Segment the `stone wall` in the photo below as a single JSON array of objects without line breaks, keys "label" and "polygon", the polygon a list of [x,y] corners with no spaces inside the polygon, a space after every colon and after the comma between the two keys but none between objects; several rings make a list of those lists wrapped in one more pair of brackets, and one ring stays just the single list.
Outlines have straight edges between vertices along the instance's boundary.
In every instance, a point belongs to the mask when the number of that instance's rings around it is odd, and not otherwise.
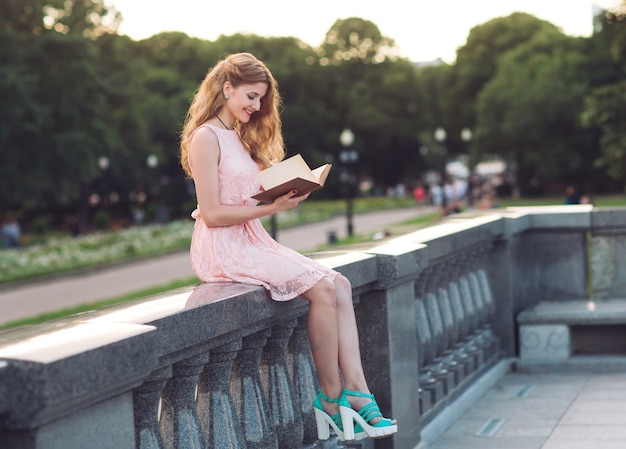
[{"label": "stone wall", "polygon": [[[307,303],[299,299],[284,303],[272,302],[262,288],[238,284],[202,284],[43,324],[0,332],[0,447],[8,449],[255,448],[306,448],[317,444],[312,402],[318,386],[306,336]],[[485,215],[452,217],[440,224],[354,251],[310,255],[345,274],[352,282],[366,376],[385,414],[399,419],[399,433],[392,438],[355,443],[351,447],[414,449],[420,442],[420,431],[498,362],[518,356],[515,316],[522,310],[548,297],[585,299],[590,290],[607,295],[623,292],[624,264],[617,255],[625,240],[626,209],[594,210],[589,206],[497,210]],[[337,440],[332,439],[317,447],[338,447]]]}]

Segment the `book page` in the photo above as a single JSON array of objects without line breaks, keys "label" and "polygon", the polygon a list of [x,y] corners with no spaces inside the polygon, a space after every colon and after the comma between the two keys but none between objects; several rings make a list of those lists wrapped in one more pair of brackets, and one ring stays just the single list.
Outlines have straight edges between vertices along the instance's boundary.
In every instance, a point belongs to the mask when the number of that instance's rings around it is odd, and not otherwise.
[{"label": "book page", "polygon": [[262,187],[267,190],[273,187],[287,182],[297,177],[314,182],[318,182],[318,179],[313,173],[300,154],[297,154],[274,165],[260,172],[257,177]]},{"label": "book page", "polygon": [[312,172],[315,177],[320,185],[324,185],[329,173],[332,166],[332,164],[325,164],[313,170]]}]

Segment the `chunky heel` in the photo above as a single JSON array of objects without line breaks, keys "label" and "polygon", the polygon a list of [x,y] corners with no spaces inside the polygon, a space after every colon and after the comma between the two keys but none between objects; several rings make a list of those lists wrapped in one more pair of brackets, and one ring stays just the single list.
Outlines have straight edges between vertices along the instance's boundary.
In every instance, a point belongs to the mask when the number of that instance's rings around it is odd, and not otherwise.
[{"label": "chunky heel", "polygon": [[[340,404],[340,412],[343,422],[356,423],[369,438],[381,438],[389,436],[397,432],[397,424],[390,419],[384,418],[376,401],[373,395],[344,389],[342,397],[346,397],[347,404]],[[363,407],[357,412],[352,408],[347,400],[347,396],[353,396],[364,397],[370,399],[370,403]],[[382,418],[377,422],[371,425],[371,421],[377,418]]]},{"label": "chunky heel", "polygon": [[314,410],[316,421],[318,436],[318,440],[327,440],[330,436],[330,428],[332,428],[340,440],[344,441],[345,439],[342,422],[341,414],[337,413],[333,415],[329,415],[324,409],[321,401],[323,400],[330,403],[335,403],[339,404],[340,399],[330,398],[321,391],[319,391],[314,402]]},{"label": "chunky heel", "polygon": [[329,425],[332,426],[331,421],[332,423],[332,417],[316,408],[314,408],[317,429],[318,439],[321,440],[325,440],[329,439],[330,435],[330,429]]},{"label": "chunky heel", "polygon": [[[347,414],[344,410],[349,404],[343,392],[340,398],[330,398],[320,391],[314,401],[314,410],[318,435],[318,440],[327,440],[330,436],[330,428],[332,428],[340,441],[353,440],[358,440],[368,437],[367,433],[363,430],[359,424],[355,425],[351,415]],[[322,400],[326,402],[338,404],[340,412],[330,416],[323,408]]]}]

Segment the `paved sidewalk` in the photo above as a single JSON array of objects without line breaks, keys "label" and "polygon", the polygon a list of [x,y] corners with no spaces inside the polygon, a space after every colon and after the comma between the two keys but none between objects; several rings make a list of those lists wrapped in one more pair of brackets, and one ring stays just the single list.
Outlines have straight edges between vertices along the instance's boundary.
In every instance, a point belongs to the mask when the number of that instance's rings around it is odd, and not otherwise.
[{"label": "paved sidewalk", "polygon": [[[92,303],[171,282],[189,279],[194,277],[190,264],[188,251],[168,255],[125,264],[105,269],[92,271],[19,286],[10,289],[0,290],[0,324],[78,305]],[[340,239],[345,237],[347,233],[346,219],[342,216],[329,220],[279,231],[277,237],[279,242],[298,251],[304,252],[311,251],[328,241],[328,234],[333,231]],[[388,226],[437,211],[432,207],[412,208],[355,215],[353,220],[355,233],[364,234],[382,231]]]},{"label": "paved sidewalk", "polygon": [[423,441],[422,446],[430,449],[626,449],[626,358],[606,356],[584,357],[574,357],[569,364],[510,372],[503,377],[479,399],[468,401],[468,409],[459,416],[448,419],[452,424],[442,433],[435,433],[430,437],[433,441]]}]

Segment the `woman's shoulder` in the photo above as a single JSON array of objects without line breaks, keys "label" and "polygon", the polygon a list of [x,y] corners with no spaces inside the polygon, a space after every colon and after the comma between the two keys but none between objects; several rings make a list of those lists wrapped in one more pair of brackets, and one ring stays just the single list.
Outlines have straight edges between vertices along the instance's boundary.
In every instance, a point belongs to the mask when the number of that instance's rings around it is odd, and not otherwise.
[{"label": "woman's shoulder", "polygon": [[218,139],[217,134],[214,127],[211,124],[205,123],[197,127],[192,133],[190,137],[190,143],[194,143],[194,139],[198,143],[204,143],[202,144],[211,143],[217,143]]},{"label": "woman's shoulder", "polygon": [[217,135],[213,127],[209,124],[201,124],[190,137],[190,158],[197,154],[200,155],[213,154],[219,158],[220,154],[220,143]]}]

